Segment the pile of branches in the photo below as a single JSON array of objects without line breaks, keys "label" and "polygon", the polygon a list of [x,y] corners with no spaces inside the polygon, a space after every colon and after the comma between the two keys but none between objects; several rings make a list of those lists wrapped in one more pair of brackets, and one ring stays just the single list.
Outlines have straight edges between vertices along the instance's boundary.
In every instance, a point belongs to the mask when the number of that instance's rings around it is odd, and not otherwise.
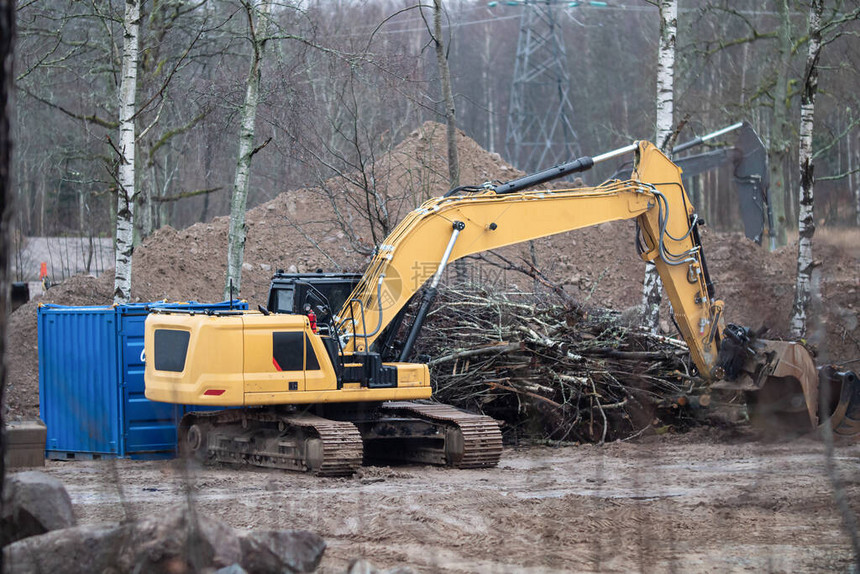
[{"label": "pile of branches", "polygon": [[604,309],[586,309],[568,302],[536,301],[533,295],[459,287],[440,291],[435,307],[423,329],[419,351],[430,366],[437,400],[473,411],[482,412],[505,422],[505,431],[516,436],[568,442],[602,442],[633,437],[650,430],[657,432],[687,427],[695,422],[693,406],[703,384],[695,375],[684,341],[648,333],[636,325],[639,318]]}]

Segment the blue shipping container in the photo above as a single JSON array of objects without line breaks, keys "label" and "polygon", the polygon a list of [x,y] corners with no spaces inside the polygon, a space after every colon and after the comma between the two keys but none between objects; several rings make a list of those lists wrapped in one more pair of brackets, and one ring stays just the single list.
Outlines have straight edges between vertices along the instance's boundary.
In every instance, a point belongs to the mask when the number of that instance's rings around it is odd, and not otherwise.
[{"label": "blue shipping container", "polygon": [[[169,457],[175,453],[177,424],[182,415],[193,407],[148,401],[144,396],[144,322],[150,308],[172,308],[204,311],[229,309],[232,303],[203,304],[191,301],[187,303],[152,303],[115,306],[74,307],[43,304],[38,311],[38,336],[40,415],[47,427],[46,457],[56,459],[116,457],[149,458]],[[248,309],[245,302],[233,301],[232,309]]]}]

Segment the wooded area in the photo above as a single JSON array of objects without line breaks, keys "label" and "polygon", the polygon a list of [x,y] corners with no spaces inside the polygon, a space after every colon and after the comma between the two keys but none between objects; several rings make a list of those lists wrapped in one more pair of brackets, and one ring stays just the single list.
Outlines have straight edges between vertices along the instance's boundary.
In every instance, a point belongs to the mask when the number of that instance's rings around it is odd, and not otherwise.
[{"label": "wooded area", "polygon": [[[389,231],[402,211],[424,198],[414,189],[407,206],[374,193],[374,161],[426,119],[444,120],[448,107],[440,90],[438,48],[447,54],[457,125],[486,149],[503,153],[516,41],[523,5],[463,1],[443,3],[442,42],[433,43],[433,7],[393,1],[271,3],[270,20],[261,6],[227,1],[158,1],[142,6],[136,101],[136,237],[164,225],[180,227],[229,213],[238,157],[253,158],[246,205],[254,206],[286,190],[317,185],[336,173],[347,173],[361,184],[357,192],[373,232],[366,244],[374,245]],[[118,140],[126,2],[59,3],[35,1],[18,6],[17,94],[14,127],[19,232],[24,235],[108,236],[114,233],[118,190],[125,188],[120,174],[128,152]],[[678,3],[673,115],[682,140],[745,118],[751,121],[770,150],[772,176],[771,199],[785,227],[795,229],[799,207],[798,154],[801,98],[808,55],[808,5],[802,1],[742,2],[693,0]],[[588,156],[655,135],[655,83],[660,25],[657,5],[644,1],[620,0],[606,3],[558,3],[555,7],[565,41],[578,146]],[[822,14],[819,89],[812,146],[817,172],[816,223],[854,225],[858,222],[860,143],[856,35],[858,30],[856,2],[826,2]],[[718,229],[739,228],[728,186],[708,185],[699,210]],[[253,145],[239,152],[239,133],[247,134],[248,86],[256,73],[260,80]],[[598,169],[585,178],[592,184],[608,174]]]}]

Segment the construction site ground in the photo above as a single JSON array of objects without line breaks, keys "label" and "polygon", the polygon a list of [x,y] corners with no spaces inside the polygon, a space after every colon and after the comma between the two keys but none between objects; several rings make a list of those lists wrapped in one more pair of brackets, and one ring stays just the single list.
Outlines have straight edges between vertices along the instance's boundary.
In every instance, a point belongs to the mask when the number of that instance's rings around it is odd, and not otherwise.
[{"label": "construction site ground", "polygon": [[[48,461],[46,470],[67,486],[81,523],[121,520],[131,514],[153,514],[189,502],[239,528],[306,528],[321,534],[329,544],[320,571],[343,572],[350,559],[364,556],[379,567],[408,566],[419,572],[799,572],[848,571],[854,554],[827,472],[824,444],[810,438],[768,443],[742,427],[699,427],[686,434],[643,435],[629,442],[552,448],[545,446],[507,446],[497,469],[461,471],[417,466],[363,468],[356,477],[335,479],[228,467],[188,469],[178,461]],[[311,190],[290,190],[250,210],[241,295],[254,307],[265,300],[269,280],[274,270],[361,270],[368,260],[353,249],[363,231],[358,225],[353,242],[335,222],[320,223],[316,215],[330,213],[330,200]],[[533,263],[577,300],[622,311],[640,301],[643,271],[633,246],[633,224],[619,221],[537,241],[532,246],[507,247],[504,255],[518,263]],[[796,268],[796,243],[771,252],[743,238],[738,231],[705,229],[703,241],[718,297],[726,301],[726,319],[757,328],[767,325],[769,338],[787,337]],[[135,249],[132,301],[222,300],[228,219],[218,218],[180,230],[164,227]],[[815,233],[816,281],[807,341],[818,351],[817,361],[857,370],[860,347],[858,308],[860,282],[860,233],[823,227]],[[10,421],[39,416],[37,305],[48,302],[69,305],[111,304],[114,280],[110,272],[98,277],[75,276],[18,309],[9,318],[8,380],[4,409]],[[446,191],[444,129],[428,122],[390,153],[386,184],[393,190],[407,189],[412,177],[422,174],[405,206]],[[519,173],[463,135],[459,141],[463,182],[505,181]],[[860,445],[837,445],[833,461],[849,504],[860,513]],[[497,268],[471,260],[472,280],[499,281],[512,290],[531,287],[533,280],[512,271],[500,277]]]},{"label": "construction site ground", "polygon": [[[187,503],[240,529],[291,528],[311,529],[324,537],[328,545],[319,572],[343,572],[351,559],[365,557],[378,567],[409,566],[417,572],[754,572],[849,572],[853,558],[851,541],[843,524],[827,469],[824,442],[810,438],[768,443],[745,429],[721,430],[711,428],[686,434],[645,437],[633,442],[564,447],[528,446],[506,448],[497,469],[457,470],[423,466],[365,467],[353,478],[322,478],[247,468],[190,466],[180,461],[48,461],[47,471],[67,484],[79,522],[94,523],[157,513]],[[836,445],[833,458],[835,474],[854,513],[860,511],[859,445]]]}]

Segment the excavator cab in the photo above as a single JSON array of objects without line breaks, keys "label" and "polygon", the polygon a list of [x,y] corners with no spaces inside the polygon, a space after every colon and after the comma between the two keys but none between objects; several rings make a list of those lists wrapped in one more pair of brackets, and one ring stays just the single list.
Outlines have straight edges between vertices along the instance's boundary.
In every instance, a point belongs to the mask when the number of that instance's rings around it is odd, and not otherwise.
[{"label": "excavator cab", "polygon": [[310,273],[285,273],[279,270],[273,277],[270,285],[267,308],[271,313],[302,313],[305,303],[311,303],[310,299],[314,298],[310,293],[315,293],[317,298],[324,298],[329,309],[340,309],[343,305],[361,278],[362,274],[352,273],[326,273],[322,272]]}]

